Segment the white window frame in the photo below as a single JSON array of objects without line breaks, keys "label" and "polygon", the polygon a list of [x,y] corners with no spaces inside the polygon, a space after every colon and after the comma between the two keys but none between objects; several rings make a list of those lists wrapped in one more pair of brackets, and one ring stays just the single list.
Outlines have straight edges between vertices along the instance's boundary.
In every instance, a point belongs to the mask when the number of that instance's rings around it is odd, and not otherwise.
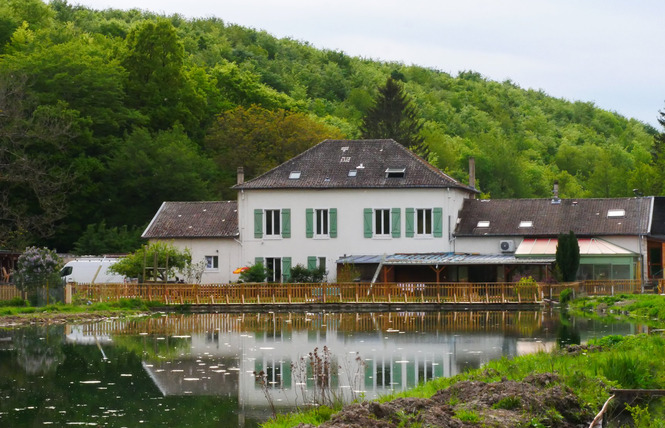
[{"label": "white window frame", "polygon": [[414,214],[414,233],[416,237],[433,237],[433,208],[416,208]]},{"label": "white window frame", "polygon": [[264,236],[267,238],[281,238],[281,223],[282,217],[281,209],[264,209]]},{"label": "white window frame", "polygon": [[265,268],[267,273],[272,276],[267,276],[267,282],[281,283],[283,274],[282,269],[282,257],[265,257]]},{"label": "white window frame", "polygon": [[205,269],[207,271],[218,271],[219,269],[219,259],[218,255],[205,255],[204,258],[206,264]]},{"label": "white window frame", "polygon": [[313,223],[314,231],[314,238],[329,238],[330,234],[330,210],[326,208],[324,209],[314,209],[314,225]]},{"label": "white window frame", "polygon": [[[391,210],[388,208],[377,208],[373,210],[373,218],[372,222],[373,230],[373,236],[381,238],[392,237],[391,230],[392,232],[392,227]],[[379,212],[381,213],[381,217],[379,217]]]}]

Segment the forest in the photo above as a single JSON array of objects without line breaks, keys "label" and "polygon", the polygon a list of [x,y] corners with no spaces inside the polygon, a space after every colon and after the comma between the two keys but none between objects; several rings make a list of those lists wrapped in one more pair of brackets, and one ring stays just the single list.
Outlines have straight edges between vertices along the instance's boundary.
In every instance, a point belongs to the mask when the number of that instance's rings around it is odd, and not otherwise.
[{"label": "forest", "polygon": [[454,76],[434,69],[348,56],[343,52],[315,48],[305,41],[274,37],[265,32],[228,23],[219,18],[186,19],[178,15],[166,16],[139,10],[94,10],[59,0],[0,0],[0,249],[21,251],[31,244],[82,254],[128,252],[140,246],[140,234],[164,200],[233,200],[236,167],[243,166],[248,180],[327,138],[361,138],[363,120],[389,77],[400,83],[420,121],[418,131],[431,163],[462,182],[468,182],[468,159],[475,156],[477,184],[484,197],[502,198],[550,197],[553,181],[558,180],[560,197],[621,197],[664,194],[665,138],[653,126],[596,107],[593,103],[554,98],[541,91],[523,89],[513,81],[495,82],[467,69]]}]

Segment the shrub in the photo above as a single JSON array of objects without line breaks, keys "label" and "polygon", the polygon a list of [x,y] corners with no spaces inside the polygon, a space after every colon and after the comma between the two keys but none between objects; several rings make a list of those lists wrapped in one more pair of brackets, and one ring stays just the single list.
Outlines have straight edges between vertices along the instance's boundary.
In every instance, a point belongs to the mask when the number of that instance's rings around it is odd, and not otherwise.
[{"label": "shrub", "polygon": [[266,281],[267,273],[263,263],[256,263],[247,270],[241,273],[239,279],[243,282],[256,283]]},{"label": "shrub", "polygon": [[61,284],[61,279],[59,275],[59,271],[63,264],[62,259],[53,251],[47,248],[29,247],[19,256],[14,276],[14,280],[17,287],[21,290],[33,293],[48,284],[54,286]]},{"label": "shrub", "polygon": [[567,289],[562,290],[559,297],[559,300],[561,304],[567,303],[572,300],[573,292],[574,291],[570,288],[565,288]]}]

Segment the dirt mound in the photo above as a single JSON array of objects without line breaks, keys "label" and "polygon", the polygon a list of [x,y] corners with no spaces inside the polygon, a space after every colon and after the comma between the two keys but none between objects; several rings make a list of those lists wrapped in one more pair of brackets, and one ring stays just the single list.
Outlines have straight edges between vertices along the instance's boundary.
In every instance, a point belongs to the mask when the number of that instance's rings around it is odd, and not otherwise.
[{"label": "dirt mound", "polygon": [[[320,427],[327,428],[386,428],[415,426],[430,427],[450,427],[455,428],[484,426],[501,428],[505,427],[528,426],[536,422],[546,426],[569,428],[587,426],[594,416],[580,405],[579,399],[566,387],[560,384],[558,376],[554,374],[539,374],[527,378],[520,382],[504,380],[494,383],[488,383],[477,381],[462,381],[444,390],[438,391],[431,399],[411,398],[400,398],[386,403],[366,402],[347,406]],[[309,428],[312,426],[303,424],[298,428]]]}]

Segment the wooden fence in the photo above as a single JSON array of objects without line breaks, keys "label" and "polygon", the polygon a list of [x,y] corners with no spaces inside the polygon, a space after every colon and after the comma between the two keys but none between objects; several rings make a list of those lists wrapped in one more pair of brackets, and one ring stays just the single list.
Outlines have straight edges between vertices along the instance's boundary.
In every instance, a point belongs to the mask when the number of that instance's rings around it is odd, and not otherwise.
[{"label": "wooden fence", "polygon": [[[548,299],[557,300],[564,289],[571,288],[576,295],[611,295],[623,293],[642,293],[642,283],[638,280],[612,280],[608,281],[586,281],[564,284],[542,284],[526,286],[515,283],[319,283],[293,284],[269,283],[195,284],[148,283],[144,284],[125,283],[113,284],[73,284],[66,294],[75,302],[89,302],[112,301],[124,298],[137,298],[173,304],[275,304],[328,303],[525,303],[536,303]],[[12,286],[0,286],[0,300],[9,300],[22,294]],[[665,281],[660,280],[659,290],[665,290]]]},{"label": "wooden fence", "polygon": [[6,300],[10,300],[17,297],[22,297],[22,293],[15,286],[11,285],[0,285],[0,301]]}]

